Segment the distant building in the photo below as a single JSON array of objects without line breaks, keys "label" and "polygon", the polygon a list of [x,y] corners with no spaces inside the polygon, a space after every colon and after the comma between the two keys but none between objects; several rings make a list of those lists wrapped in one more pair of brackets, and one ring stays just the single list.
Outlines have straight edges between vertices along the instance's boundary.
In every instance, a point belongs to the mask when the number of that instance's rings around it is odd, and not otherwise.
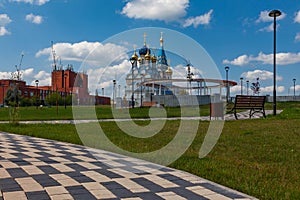
[{"label": "distant building", "polygon": [[148,104],[151,100],[153,95],[171,95],[174,93],[170,89],[172,85],[172,82],[167,82],[153,85],[145,86],[141,86],[140,83],[145,81],[152,80],[159,80],[172,79],[173,72],[170,66],[169,66],[164,48],[164,40],[161,32],[160,43],[160,48],[158,51],[157,56],[147,46],[146,41],[146,35],[144,35],[144,43],[143,47],[139,49],[138,54],[135,49],[130,61],[133,61],[133,65],[131,71],[127,74],[126,79],[126,85],[125,98],[130,99],[130,98],[134,92],[134,100],[137,105],[141,106],[141,104]]},{"label": "distant building", "polygon": [[26,82],[21,80],[8,79],[4,79],[0,80],[0,105],[4,105],[4,101],[7,91],[13,87],[17,87],[19,91],[21,98],[25,98],[29,99],[38,98],[41,104],[46,104],[47,95],[48,96],[56,92],[62,97],[66,95],[71,95],[75,100],[76,104],[84,105],[91,104],[97,104],[110,105],[110,97],[98,96],[90,95],[88,89],[88,74],[75,72],[74,73],[72,65],[68,65],[67,69],[53,69],[51,77],[51,86],[47,86],[39,85],[34,86],[26,85]]}]

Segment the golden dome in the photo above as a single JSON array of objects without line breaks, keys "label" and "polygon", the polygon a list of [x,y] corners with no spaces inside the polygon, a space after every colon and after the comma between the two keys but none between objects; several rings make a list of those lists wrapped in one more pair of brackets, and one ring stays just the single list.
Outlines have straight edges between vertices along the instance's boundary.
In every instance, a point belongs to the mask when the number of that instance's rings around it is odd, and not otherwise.
[{"label": "golden dome", "polygon": [[134,52],[132,56],[131,57],[132,60],[137,60],[138,59],[138,55],[136,54],[136,50],[134,50]]},{"label": "golden dome", "polygon": [[157,60],[156,56],[154,54],[151,58],[152,62],[156,62]]},{"label": "golden dome", "polygon": [[168,68],[166,71],[167,74],[172,74],[173,72],[171,68],[170,67],[169,65]]},{"label": "golden dome", "polygon": [[146,60],[150,60],[151,56],[150,57],[149,49],[148,49],[146,54],[145,57]]}]

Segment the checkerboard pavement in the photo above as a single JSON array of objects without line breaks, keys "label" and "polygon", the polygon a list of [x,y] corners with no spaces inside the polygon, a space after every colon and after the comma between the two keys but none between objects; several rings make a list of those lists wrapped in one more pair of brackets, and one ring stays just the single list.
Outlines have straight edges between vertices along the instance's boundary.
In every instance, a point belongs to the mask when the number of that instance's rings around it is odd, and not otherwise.
[{"label": "checkerboard pavement", "polygon": [[248,200],[254,198],[185,172],[165,167],[144,161],[109,152],[66,143],[43,139],[0,132],[0,200],[9,200],[28,199],[32,200],[61,199],[81,199],[85,200],[102,199],[124,199],[129,200],[149,199],[153,200],[158,199],[209,199],[226,200],[233,199]]}]

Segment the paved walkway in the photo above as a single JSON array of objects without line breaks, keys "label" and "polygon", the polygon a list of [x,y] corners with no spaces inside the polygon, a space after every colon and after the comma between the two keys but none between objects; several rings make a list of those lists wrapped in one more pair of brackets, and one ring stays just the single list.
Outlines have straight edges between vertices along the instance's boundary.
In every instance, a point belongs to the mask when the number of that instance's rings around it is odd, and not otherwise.
[{"label": "paved walkway", "polygon": [[31,199],[29,200],[64,199],[80,199],[84,200],[103,199],[129,199],[133,200],[146,199],[154,200],[157,199],[218,199],[223,200],[238,199],[243,200],[256,199],[246,195],[185,172],[165,167],[148,162],[104,151],[66,143],[43,139],[0,132],[0,199],[8,200]]},{"label": "paved walkway", "polygon": [[[109,152],[61,142],[0,132],[0,200],[11,200],[28,199],[32,200],[61,199],[80,199],[84,200],[103,199],[127,199],[133,200],[148,199],[152,200],[159,199],[168,199],[172,200],[189,199],[204,199],[223,200],[238,199],[243,200],[256,199],[249,196],[188,173],[132,158]],[[62,121],[26,121],[21,123],[74,123],[74,120],[64,120]],[[194,118],[166,118],[166,120],[186,119],[203,120],[209,120],[209,116]],[[238,113],[240,119],[245,119],[249,117],[248,112]],[[233,114],[225,115],[225,120],[235,120]],[[81,120],[76,123],[84,123],[94,121],[92,120]],[[255,114],[254,118],[260,118],[262,114]],[[271,114],[273,111],[266,111],[266,114]],[[111,120],[100,120],[103,121],[113,121]],[[152,120],[162,120],[160,118]],[[125,121],[130,119],[122,119]]]}]

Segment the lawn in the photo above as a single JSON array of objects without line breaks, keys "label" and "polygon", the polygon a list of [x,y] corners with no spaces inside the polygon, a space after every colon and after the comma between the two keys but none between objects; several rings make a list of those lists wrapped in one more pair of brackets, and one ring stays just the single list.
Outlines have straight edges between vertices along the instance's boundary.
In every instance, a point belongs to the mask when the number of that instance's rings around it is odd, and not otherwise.
[{"label": "lawn", "polygon": [[[300,199],[300,144],[299,140],[300,136],[300,103],[279,103],[277,108],[285,110],[280,115],[274,116],[269,116],[265,119],[254,119],[248,120],[226,121],[221,136],[218,141],[212,152],[202,159],[198,159],[198,153],[209,125],[207,121],[200,122],[199,128],[195,139],[187,151],[176,161],[171,164],[170,167],[180,169],[197,175],[261,199]],[[159,133],[152,137],[147,139],[135,138],[125,134],[120,130],[114,122],[101,122],[100,125],[108,137],[115,145],[132,152],[147,152],[159,149],[173,139],[180,123],[179,119],[174,121],[167,121],[164,127]],[[52,125],[46,124],[24,125],[0,124],[0,130],[8,132],[16,133],[57,140],[78,144],[82,144],[74,125]],[[167,112],[169,116],[178,116],[178,111],[172,109]],[[147,125],[150,121],[138,121],[139,125]],[[138,116],[143,116],[147,110],[142,110],[140,114],[134,113]],[[92,133],[86,132],[87,136],[93,136]],[[204,108],[201,112],[206,112]]]}]

